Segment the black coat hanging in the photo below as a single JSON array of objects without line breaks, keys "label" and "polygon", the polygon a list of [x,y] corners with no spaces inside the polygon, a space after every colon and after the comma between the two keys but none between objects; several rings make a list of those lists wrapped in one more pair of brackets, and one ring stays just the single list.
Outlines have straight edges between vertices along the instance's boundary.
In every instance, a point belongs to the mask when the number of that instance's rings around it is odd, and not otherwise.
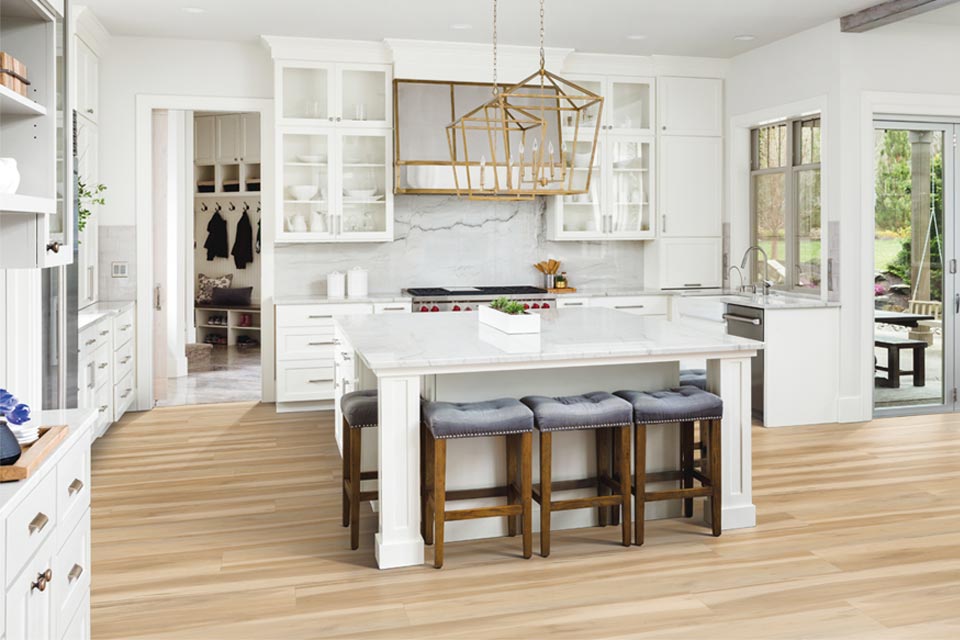
[{"label": "black coat hanging", "polygon": [[207,226],[208,236],[203,246],[207,251],[207,260],[210,261],[217,257],[228,258],[227,222],[217,210],[212,216]]},{"label": "black coat hanging", "polygon": [[234,246],[231,253],[234,257],[236,267],[239,269],[245,269],[246,265],[253,262],[253,233],[251,224],[248,213],[245,210],[237,224]]}]

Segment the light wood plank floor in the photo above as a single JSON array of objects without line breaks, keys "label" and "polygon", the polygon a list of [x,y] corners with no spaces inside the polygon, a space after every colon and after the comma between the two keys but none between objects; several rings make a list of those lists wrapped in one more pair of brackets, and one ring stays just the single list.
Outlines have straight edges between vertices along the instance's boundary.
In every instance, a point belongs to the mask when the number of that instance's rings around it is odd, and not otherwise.
[{"label": "light wood plank floor", "polygon": [[339,459],[332,439],[330,414],[274,414],[272,406],[236,404],[163,409],[127,416],[93,447],[93,638],[419,638],[774,638],[943,639],[960,637],[960,415],[874,421],[866,424],[754,431],[755,500],[761,520],[757,529],[729,532],[716,540],[687,520],[650,523],[645,547],[618,547],[615,527],[555,533],[552,558],[519,559],[519,538],[449,544],[442,571],[427,566],[379,573],[371,556],[375,514],[364,510],[360,551],[349,552],[347,531],[340,526]]}]

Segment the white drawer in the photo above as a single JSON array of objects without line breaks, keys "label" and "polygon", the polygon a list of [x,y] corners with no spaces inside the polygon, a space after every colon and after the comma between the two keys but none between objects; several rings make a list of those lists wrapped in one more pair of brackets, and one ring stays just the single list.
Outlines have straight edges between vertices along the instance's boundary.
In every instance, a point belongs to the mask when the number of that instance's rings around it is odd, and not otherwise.
[{"label": "white drawer", "polygon": [[112,348],[109,344],[104,344],[98,347],[94,355],[95,361],[95,387],[98,389],[105,384],[110,384],[112,381],[112,366],[114,355]]},{"label": "white drawer", "polygon": [[90,504],[90,446],[89,437],[85,437],[77,443],[60,459],[55,470],[56,478],[57,506],[57,529],[58,545],[61,546],[76,524],[87,510]]},{"label": "white drawer", "polygon": [[115,317],[113,321],[113,348],[116,350],[131,341],[134,336],[135,319],[134,316],[134,309],[130,309]]},{"label": "white drawer", "polygon": [[114,410],[112,418],[115,423],[130,407],[134,399],[135,393],[135,376],[133,372],[130,372],[114,386],[113,405]]},{"label": "white drawer", "polygon": [[107,384],[97,389],[95,396],[94,405],[97,411],[97,417],[94,429],[95,434],[102,433],[113,420],[113,406],[114,386]]},{"label": "white drawer", "polygon": [[391,313],[410,313],[412,310],[412,301],[404,301],[406,302],[382,303],[374,303],[374,314]]},{"label": "white drawer", "polygon": [[135,341],[129,341],[124,345],[120,346],[120,348],[114,352],[114,380],[120,380],[133,370],[135,365]]},{"label": "white drawer", "polygon": [[280,362],[277,366],[277,400],[281,402],[290,402],[320,400],[326,400],[334,398],[334,370],[332,362],[302,361],[304,362]]},{"label": "white drawer", "polygon": [[83,408],[94,408],[96,400],[95,395],[97,387],[96,362],[96,353],[91,353],[87,355],[81,355],[78,367],[78,407]]},{"label": "white drawer", "polygon": [[638,296],[636,297],[612,297],[598,298],[592,301],[592,306],[599,306],[611,308],[637,315],[649,316],[653,315],[658,316],[666,316],[668,312],[669,299],[665,296]]},{"label": "white drawer", "polygon": [[101,321],[86,328],[78,334],[78,341],[81,357],[94,352],[101,346],[108,343],[108,339],[110,335],[110,327],[109,322]]},{"label": "white drawer", "polygon": [[65,633],[78,607],[84,602],[90,587],[90,512],[88,508],[81,515],[82,517],[54,558],[52,587],[54,598],[54,611],[58,626],[58,635]]},{"label": "white drawer", "polygon": [[281,328],[296,327],[322,327],[327,326],[332,327],[332,318],[337,315],[346,315],[369,314],[373,313],[373,304],[348,304],[303,305],[281,305],[276,307],[277,326]]},{"label": "white drawer", "polygon": [[56,527],[57,521],[56,492],[56,474],[50,471],[16,508],[11,512],[6,521],[6,577],[10,580],[19,573]]},{"label": "white drawer", "polygon": [[329,329],[297,328],[277,328],[276,346],[277,361],[305,360],[332,361],[336,342],[333,336],[333,330],[331,326]]},{"label": "white drawer", "polygon": [[585,307],[590,306],[590,301],[585,298],[571,298],[564,295],[559,295],[556,301],[557,308],[574,307]]}]

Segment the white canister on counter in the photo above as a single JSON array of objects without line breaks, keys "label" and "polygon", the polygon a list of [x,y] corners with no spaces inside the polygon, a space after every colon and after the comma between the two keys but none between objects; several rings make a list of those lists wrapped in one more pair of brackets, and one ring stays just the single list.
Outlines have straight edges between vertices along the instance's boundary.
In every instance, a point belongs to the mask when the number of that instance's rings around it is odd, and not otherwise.
[{"label": "white canister on counter", "polygon": [[351,298],[364,298],[368,296],[368,274],[367,270],[360,267],[355,267],[348,272],[347,281],[348,296]]},{"label": "white canister on counter", "polygon": [[346,283],[345,274],[341,272],[336,271],[328,274],[327,277],[327,296],[330,298],[345,298]]},{"label": "white canister on counter", "polygon": [[18,170],[17,159],[6,157],[8,158],[0,158],[0,194],[15,194],[20,184],[21,176]]}]

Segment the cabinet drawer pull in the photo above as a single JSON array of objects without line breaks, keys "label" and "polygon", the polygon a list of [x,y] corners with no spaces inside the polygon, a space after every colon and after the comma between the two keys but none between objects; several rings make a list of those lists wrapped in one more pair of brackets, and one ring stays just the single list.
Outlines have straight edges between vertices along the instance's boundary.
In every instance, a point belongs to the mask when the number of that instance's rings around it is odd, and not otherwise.
[{"label": "cabinet drawer pull", "polygon": [[310,315],[309,314],[308,319],[321,319],[332,318],[332,316],[324,315]]},{"label": "cabinet drawer pull", "polygon": [[333,379],[312,379],[307,381],[310,384],[317,384],[324,383],[333,382]]},{"label": "cabinet drawer pull", "polygon": [[120,396],[121,399],[125,399],[131,392],[132,389],[131,388],[127,388]]},{"label": "cabinet drawer pull", "polygon": [[98,365],[98,369],[102,370],[103,369],[107,368],[109,365],[108,363],[100,363],[102,364]]},{"label": "cabinet drawer pull", "polygon": [[96,343],[96,339],[90,339],[85,342],[85,346],[90,346],[95,344]]},{"label": "cabinet drawer pull", "polygon": [[386,311],[406,311],[406,307],[385,307],[381,310]]},{"label": "cabinet drawer pull", "polygon": [[41,532],[49,522],[49,517],[40,511],[30,523],[29,522],[28,528],[30,535]]},{"label": "cabinet drawer pull", "polygon": [[613,308],[618,309],[641,309],[645,308],[645,305],[622,305],[620,306],[616,306]]},{"label": "cabinet drawer pull", "polygon": [[723,314],[723,319],[729,321],[738,322],[752,325],[756,326],[760,326],[763,322],[758,318],[753,318],[732,314]]},{"label": "cabinet drawer pull", "polygon": [[83,567],[78,564],[74,564],[68,574],[68,582],[72,582],[78,579],[82,574],[84,570]]},{"label": "cabinet drawer pull", "polygon": [[132,325],[130,324],[125,324],[127,325],[123,325],[120,329],[122,331],[126,331],[132,328]]},{"label": "cabinet drawer pull", "polygon": [[341,355],[344,360],[347,361],[351,360],[351,357],[349,353],[347,352],[341,352]]},{"label": "cabinet drawer pull", "polygon": [[73,495],[80,492],[84,488],[84,483],[79,479],[74,479],[68,487],[68,494],[72,496]]},{"label": "cabinet drawer pull", "polygon": [[107,405],[102,405],[99,409],[99,413],[103,413],[110,407]]},{"label": "cabinet drawer pull", "polygon": [[121,364],[125,364],[131,360],[132,358],[132,356],[127,356],[121,360]]},{"label": "cabinet drawer pull", "polygon": [[682,286],[692,288],[697,288],[702,287],[702,283],[686,283]]},{"label": "cabinet drawer pull", "polygon": [[109,330],[104,330],[99,333],[100,336],[105,336],[109,335]]},{"label": "cabinet drawer pull", "polygon": [[310,342],[309,341],[308,346],[317,346],[334,345],[337,343],[334,341],[320,341],[318,342]]},{"label": "cabinet drawer pull", "polygon": [[564,306],[571,307],[576,307],[583,306],[584,302],[568,302],[570,303],[565,303]]}]

